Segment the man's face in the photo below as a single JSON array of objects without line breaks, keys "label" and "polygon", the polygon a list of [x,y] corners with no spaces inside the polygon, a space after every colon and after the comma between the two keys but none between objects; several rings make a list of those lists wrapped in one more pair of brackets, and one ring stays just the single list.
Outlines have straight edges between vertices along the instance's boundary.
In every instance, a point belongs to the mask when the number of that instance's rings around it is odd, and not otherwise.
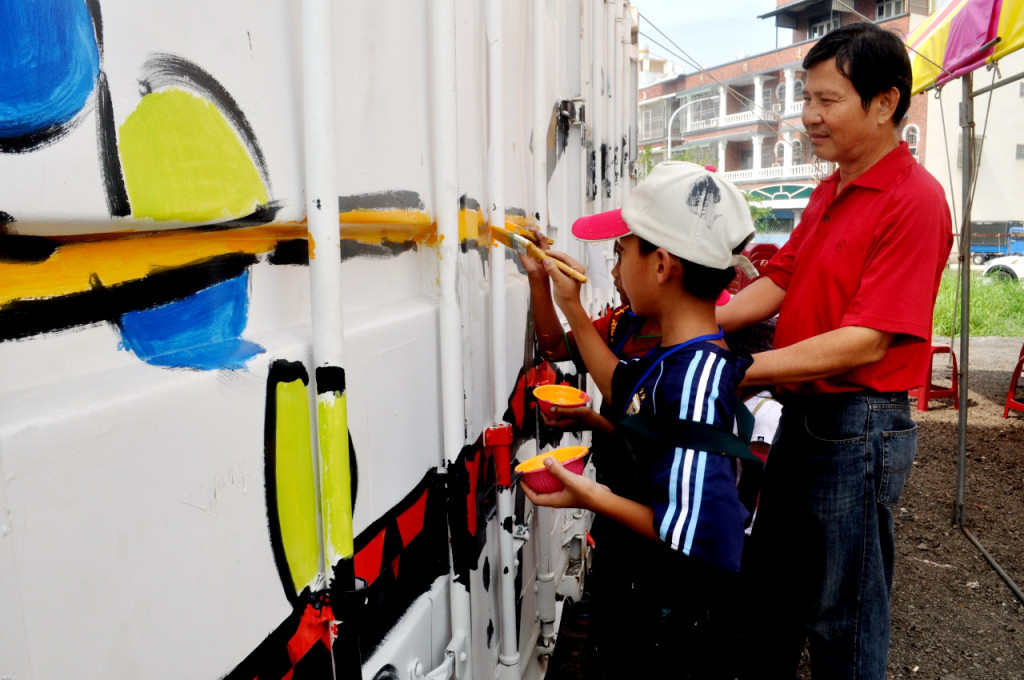
[{"label": "man's face", "polygon": [[878,144],[879,135],[886,133],[885,127],[878,125],[878,96],[873,101],[866,112],[863,107],[861,99],[850,80],[843,76],[836,67],[834,58],[808,68],[803,96],[802,122],[818,158],[843,164],[854,164]]}]

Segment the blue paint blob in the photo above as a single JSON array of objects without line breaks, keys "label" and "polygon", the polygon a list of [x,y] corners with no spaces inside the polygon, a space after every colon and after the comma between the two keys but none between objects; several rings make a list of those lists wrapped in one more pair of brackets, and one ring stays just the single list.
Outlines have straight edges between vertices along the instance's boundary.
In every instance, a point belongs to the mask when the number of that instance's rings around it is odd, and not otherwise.
[{"label": "blue paint blob", "polygon": [[55,134],[83,108],[95,86],[99,72],[99,50],[91,15],[84,0],[2,0],[0,4],[0,138],[10,139],[34,135],[50,130]]},{"label": "blue paint blob", "polygon": [[245,272],[240,276],[212,286],[183,299],[149,309],[130,312],[122,315],[120,324],[124,347],[130,349],[142,360],[151,365],[202,370],[233,369],[244,368],[247,361],[265,350],[257,344],[244,340],[240,337],[247,323],[249,273]]}]

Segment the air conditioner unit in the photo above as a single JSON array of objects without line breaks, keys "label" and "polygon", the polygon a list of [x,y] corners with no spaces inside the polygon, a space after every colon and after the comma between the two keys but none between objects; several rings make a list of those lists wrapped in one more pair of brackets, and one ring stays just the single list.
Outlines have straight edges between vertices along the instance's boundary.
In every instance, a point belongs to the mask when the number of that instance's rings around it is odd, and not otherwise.
[{"label": "air conditioner unit", "polygon": [[783,109],[783,103],[779,102],[772,105],[772,112],[777,114],[781,114]]}]

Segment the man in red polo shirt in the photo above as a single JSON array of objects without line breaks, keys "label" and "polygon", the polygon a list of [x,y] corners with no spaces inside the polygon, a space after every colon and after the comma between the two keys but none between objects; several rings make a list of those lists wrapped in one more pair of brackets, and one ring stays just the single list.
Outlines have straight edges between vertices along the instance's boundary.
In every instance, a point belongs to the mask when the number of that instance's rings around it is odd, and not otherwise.
[{"label": "man in red polo shirt", "polygon": [[752,587],[754,637],[750,641],[750,666],[744,678],[793,680],[804,644],[808,642],[813,678],[885,680],[889,639],[889,610],[894,546],[892,513],[916,455],[916,424],[912,421],[907,391],[919,384],[929,357],[934,301],[952,244],[951,218],[942,188],[899,141],[898,126],[909,105],[911,68],[901,39],[869,22],[839,27],[822,38],[807,54],[802,121],[818,158],[835,162],[839,169],[816,188],[792,238],[762,271],[762,276],[719,310],[718,320],[727,332],[779,313],[773,350],[755,355],[743,385],[777,385],[784,408],[778,434],[767,463],[758,514],[742,569]]}]

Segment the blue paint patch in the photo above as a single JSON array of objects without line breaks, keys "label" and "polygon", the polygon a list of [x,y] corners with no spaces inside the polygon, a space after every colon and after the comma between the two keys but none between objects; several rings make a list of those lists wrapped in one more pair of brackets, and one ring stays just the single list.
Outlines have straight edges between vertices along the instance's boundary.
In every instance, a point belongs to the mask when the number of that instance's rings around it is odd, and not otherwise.
[{"label": "blue paint patch", "polygon": [[91,15],[84,0],[4,0],[0,5],[0,138],[17,138],[40,133],[67,124],[83,108],[94,88],[99,72],[99,50]]},{"label": "blue paint patch", "polygon": [[240,276],[202,290],[186,298],[146,310],[129,312],[121,316],[120,325],[124,348],[131,350],[142,360],[151,365],[202,370],[233,369],[244,368],[247,361],[265,351],[263,347],[240,338],[247,323],[249,273],[245,272]]}]

